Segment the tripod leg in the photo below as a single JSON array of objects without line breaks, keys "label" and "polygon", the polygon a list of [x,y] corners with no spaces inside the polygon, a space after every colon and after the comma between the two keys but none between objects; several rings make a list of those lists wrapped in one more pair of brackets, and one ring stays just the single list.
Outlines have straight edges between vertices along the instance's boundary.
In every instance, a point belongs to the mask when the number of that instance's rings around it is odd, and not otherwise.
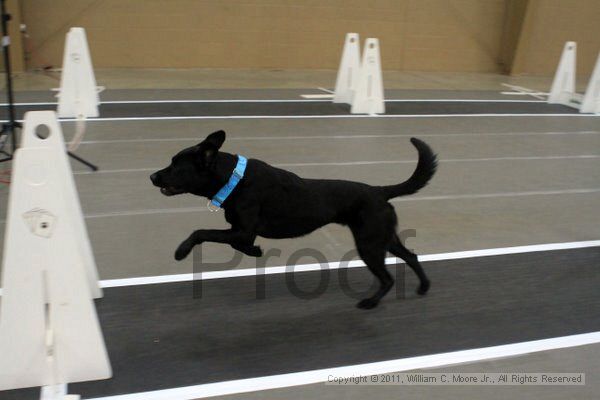
[{"label": "tripod leg", "polygon": [[90,162],[84,159],[69,151],[67,151],[68,155],[79,162],[85,165],[93,171],[97,171],[98,169],[98,167]]}]

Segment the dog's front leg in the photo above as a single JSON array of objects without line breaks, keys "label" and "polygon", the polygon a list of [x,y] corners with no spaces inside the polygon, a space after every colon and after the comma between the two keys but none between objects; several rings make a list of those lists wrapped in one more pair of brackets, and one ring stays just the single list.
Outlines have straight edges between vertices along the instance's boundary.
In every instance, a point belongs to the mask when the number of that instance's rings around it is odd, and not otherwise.
[{"label": "dog's front leg", "polygon": [[261,257],[263,254],[262,249],[258,246],[254,245],[252,240],[252,244],[231,244],[231,247],[249,256],[254,257]]},{"label": "dog's front leg", "polygon": [[256,236],[243,231],[230,229],[228,230],[199,230],[195,231],[185,240],[180,244],[175,253],[175,259],[179,261],[187,257],[195,245],[198,245],[208,241],[210,242],[225,243],[246,254],[255,257],[260,257],[262,254],[260,247],[253,245]]}]

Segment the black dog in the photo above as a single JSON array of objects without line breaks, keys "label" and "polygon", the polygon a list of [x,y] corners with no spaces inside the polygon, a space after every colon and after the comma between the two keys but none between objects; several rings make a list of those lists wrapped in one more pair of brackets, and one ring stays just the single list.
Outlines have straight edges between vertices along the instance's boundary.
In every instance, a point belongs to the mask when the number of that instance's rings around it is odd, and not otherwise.
[{"label": "black dog", "polygon": [[[418,164],[411,177],[403,183],[389,186],[371,186],[367,184],[343,180],[303,179],[288,171],[277,168],[255,159],[248,160],[247,167],[243,178],[222,205],[225,211],[225,219],[233,226],[226,230],[197,230],[181,243],[175,253],[175,260],[182,260],[189,254],[194,246],[206,242],[225,243],[249,256],[260,257],[263,250],[253,244],[257,235],[267,238],[290,238],[305,235],[329,223],[336,223],[348,226],[352,232],[359,255],[370,270],[380,281],[380,287],[373,296],[360,301],[356,306],[366,309],[374,308],[395,282],[384,265],[387,251],[405,260],[421,281],[417,292],[422,295],[428,291],[430,283],[415,255],[404,247],[396,233],[397,218],[394,209],[388,200],[399,196],[413,194],[425,186],[435,173],[437,164],[436,156],[427,144],[415,138],[410,138],[419,153]],[[238,156],[219,151],[225,140],[225,131],[218,131],[211,134],[201,143],[183,150],[173,157],[171,165],[151,175],[151,181],[167,196],[185,193],[212,198],[228,181],[237,164]]]}]

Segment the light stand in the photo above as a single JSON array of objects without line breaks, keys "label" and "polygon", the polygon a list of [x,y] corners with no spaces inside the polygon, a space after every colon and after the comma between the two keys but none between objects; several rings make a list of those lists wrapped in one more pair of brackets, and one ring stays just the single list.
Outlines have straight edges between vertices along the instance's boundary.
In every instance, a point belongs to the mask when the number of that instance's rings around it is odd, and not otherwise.
[{"label": "light stand", "polygon": [[[5,0],[0,0],[0,14],[2,34],[2,38],[3,56],[5,68],[8,111],[8,121],[2,125],[0,132],[0,153],[5,156],[0,162],[11,161],[17,146],[17,134],[16,130],[21,128],[22,124],[15,121],[15,114],[13,92],[11,67],[10,58],[10,38],[8,32],[8,23],[11,19],[11,15],[6,12]],[[6,149],[6,144],[10,141],[11,143],[10,149]]]},{"label": "light stand", "polygon": [[[5,68],[8,111],[8,121],[2,125],[0,132],[0,154],[4,156],[0,161],[1,162],[9,161],[13,159],[15,151],[17,147],[17,134],[16,129],[22,128],[22,124],[15,120],[15,111],[13,91],[11,63],[10,62],[10,37],[8,31],[8,23],[11,19],[11,15],[6,12],[6,0],[0,0],[0,15],[2,34],[2,38],[3,56]],[[85,165],[93,171],[97,171],[98,167],[92,163],[75,154],[70,151],[66,151],[68,155],[77,161]],[[6,144],[10,141],[11,143],[10,149],[6,149]]]}]

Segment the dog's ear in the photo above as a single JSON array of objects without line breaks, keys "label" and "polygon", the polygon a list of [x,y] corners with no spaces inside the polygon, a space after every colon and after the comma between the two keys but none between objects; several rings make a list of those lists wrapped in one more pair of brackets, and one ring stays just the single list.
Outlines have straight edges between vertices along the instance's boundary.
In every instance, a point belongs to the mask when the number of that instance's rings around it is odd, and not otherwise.
[{"label": "dog's ear", "polygon": [[198,150],[202,163],[204,167],[209,167],[212,163],[219,149],[225,141],[226,134],[223,130],[219,130],[210,134],[206,139],[197,145]]},{"label": "dog's ear", "polygon": [[207,147],[213,147],[217,150],[220,149],[224,142],[226,137],[226,135],[225,131],[221,130],[209,134],[204,141],[200,143],[201,147],[203,145],[207,145]]}]

